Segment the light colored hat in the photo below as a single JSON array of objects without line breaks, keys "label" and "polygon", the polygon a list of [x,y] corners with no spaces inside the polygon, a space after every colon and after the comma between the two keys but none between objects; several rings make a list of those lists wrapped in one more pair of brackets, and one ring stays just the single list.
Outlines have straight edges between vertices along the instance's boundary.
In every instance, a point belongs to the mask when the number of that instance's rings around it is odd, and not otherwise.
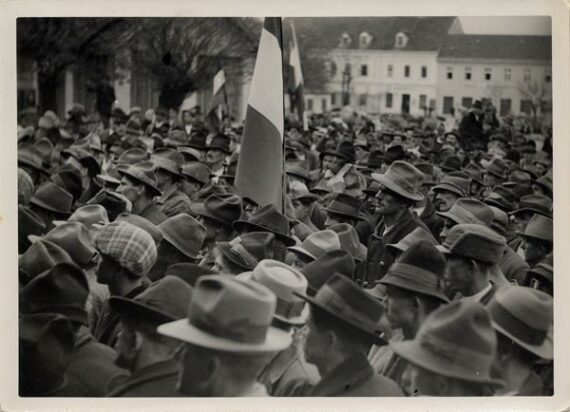
[{"label": "light colored hat", "polygon": [[551,218],[538,214],[534,214],[528,223],[522,236],[524,237],[538,239],[553,242],[553,221]]},{"label": "light colored hat", "polygon": [[245,281],[255,281],[265,286],[275,294],[277,299],[276,311],[274,317],[278,320],[288,324],[297,325],[301,325],[305,323],[310,309],[303,299],[299,298],[297,294],[305,294],[308,286],[308,282],[304,275],[290,266],[278,261],[269,259],[265,259],[258,263],[252,272],[246,272],[237,276],[237,279]]},{"label": "light colored hat", "polygon": [[420,227],[418,227],[403,238],[397,243],[388,244],[385,246],[395,249],[400,252],[404,252],[411,246],[418,242],[423,240],[427,241],[433,245],[437,245],[439,243],[437,241],[430,232]]},{"label": "light colored hat", "polygon": [[286,248],[289,250],[300,254],[313,260],[317,259],[322,254],[330,251],[337,250],[341,248],[339,237],[336,232],[329,230],[322,230],[313,233],[308,236],[304,240],[300,246],[294,246]]},{"label": "light colored hat", "polygon": [[292,336],[287,332],[271,326],[277,303],[276,295],[258,282],[242,282],[231,277],[222,275],[207,275],[198,279],[191,299],[187,318],[180,320],[160,325],[157,330],[160,334],[192,344],[199,346],[222,351],[242,353],[261,353],[282,351],[292,343]]},{"label": "light colored hat", "polygon": [[337,233],[341,245],[341,249],[345,250],[351,254],[352,258],[358,261],[362,261],[366,260],[367,254],[367,247],[361,243],[359,237],[358,233],[354,227],[346,223],[340,223],[330,227],[329,229]]},{"label": "light colored hat", "polygon": [[410,163],[403,161],[395,160],[384,174],[371,173],[372,179],[376,180],[390,190],[405,198],[417,201],[423,200],[424,196],[419,191],[424,179],[424,174]]}]

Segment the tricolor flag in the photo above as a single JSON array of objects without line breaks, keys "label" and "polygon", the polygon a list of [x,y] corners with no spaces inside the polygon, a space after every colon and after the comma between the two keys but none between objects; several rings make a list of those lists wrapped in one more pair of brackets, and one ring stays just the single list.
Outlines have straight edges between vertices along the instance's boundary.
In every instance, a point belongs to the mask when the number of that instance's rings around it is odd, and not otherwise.
[{"label": "tricolor flag", "polygon": [[261,206],[273,204],[282,212],[283,206],[284,159],[283,148],[284,118],[283,97],[282,43],[281,18],[265,18],[258,50],[250,92],[236,174],[235,185],[239,194],[252,200]]},{"label": "tricolor flag", "polygon": [[308,130],[307,120],[304,113],[303,79],[301,67],[301,61],[293,21],[290,19],[291,31],[291,37],[289,59],[290,72],[289,93],[291,101],[291,110],[296,109],[298,117],[298,121],[303,123],[303,130]]},{"label": "tricolor flag", "polygon": [[212,97],[209,108],[207,116],[212,126],[216,131],[220,131],[220,126],[222,115],[222,111],[223,105],[227,105],[227,97],[225,87],[225,82],[226,82],[224,70],[220,68],[216,74],[213,79],[213,88]]}]

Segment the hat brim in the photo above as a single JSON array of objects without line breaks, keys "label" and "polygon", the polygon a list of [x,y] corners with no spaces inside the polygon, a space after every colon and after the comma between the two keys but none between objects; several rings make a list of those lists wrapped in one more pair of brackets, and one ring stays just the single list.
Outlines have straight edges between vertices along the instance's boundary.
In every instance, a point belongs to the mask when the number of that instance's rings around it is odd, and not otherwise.
[{"label": "hat brim", "polygon": [[499,324],[492,320],[492,324],[494,328],[500,333],[504,335],[528,351],[544,359],[549,360],[553,360],[553,343],[551,339],[547,336],[544,341],[542,345],[532,345],[524,342],[519,339],[510,333]]},{"label": "hat brim", "polygon": [[222,224],[225,226],[231,226],[232,222],[223,221],[209,212],[205,207],[203,203],[195,203],[190,206],[190,208],[191,212],[197,216],[201,216],[206,217],[215,221],[220,224]]},{"label": "hat brim", "polygon": [[112,308],[123,316],[138,316],[142,317],[146,320],[152,321],[158,324],[160,324],[178,320],[172,316],[135,300],[119,296],[113,296],[109,298],[109,303]]},{"label": "hat brim", "polygon": [[128,172],[128,168],[127,170],[122,170],[118,169],[117,171],[118,173],[126,176],[133,179],[149,188],[156,196],[161,196],[162,192],[155,186],[143,181],[138,177]]},{"label": "hat brim", "polygon": [[233,222],[232,227],[236,230],[252,229],[254,231],[260,231],[273,233],[276,237],[278,239],[284,242],[286,247],[294,246],[297,242],[291,237],[274,231],[267,227],[246,221],[240,220],[236,220],[238,221]]},{"label": "hat brim", "polygon": [[371,178],[380,183],[386,187],[390,190],[405,198],[416,201],[420,201],[424,199],[424,195],[420,193],[415,194],[402,189],[401,187],[396,184],[390,179],[386,178],[385,174],[372,173]]},{"label": "hat brim", "polygon": [[175,240],[165,231],[158,226],[157,227],[162,235],[163,240],[165,240],[168,242],[173,246],[181,253],[190,258],[195,260],[200,258],[198,253],[194,254],[191,253],[185,250],[184,251],[183,245],[181,245]]},{"label": "hat brim", "polygon": [[307,301],[311,306],[313,308],[324,312],[343,322],[343,323],[352,327],[363,333],[369,337],[372,343],[378,346],[382,346],[387,345],[388,342],[372,331],[363,328],[361,324],[352,321],[341,316],[337,311],[333,311],[327,308],[320,303],[315,297],[301,294],[296,292],[292,292],[296,295]]},{"label": "hat brim", "polygon": [[459,189],[453,186],[449,185],[445,183],[441,183],[436,185],[432,188],[432,191],[436,192],[437,191],[447,191],[455,194],[461,197],[466,196]]},{"label": "hat brim", "polygon": [[33,197],[30,201],[30,203],[47,210],[51,212],[59,214],[63,216],[67,216],[71,215],[71,211],[63,211],[56,209],[52,207],[46,203],[38,199],[33,199]]},{"label": "hat brim", "polygon": [[292,337],[290,333],[271,326],[268,329],[265,341],[262,343],[248,343],[238,342],[211,334],[200,329],[190,323],[188,319],[182,319],[160,325],[157,329],[158,333],[191,344],[216,350],[238,353],[263,353],[280,351],[289,347],[292,341]]},{"label": "hat brim", "polygon": [[390,346],[395,353],[412,364],[416,365],[433,373],[451,378],[458,379],[470,382],[488,385],[495,387],[499,387],[504,385],[503,381],[498,379],[494,379],[489,376],[483,376],[477,373],[470,373],[457,369],[462,366],[456,362],[452,365],[448,364],[443,364],[441,358],[436,358],[428,351],[422,347],[414,340],[407,340],[403,341],[390,343]]},{"label": "hat brim", "polygon": [[515,215],[522,212],[530,212],[542,215],[546,217],[552,217],[552,214],[550,213],[547,214],[542,210],[537,209],[528,207],[522,207],[524,208],[517,209],[513,211],[508,213],[510,215]]},{"label": "hat brim", "polygon": [[302,256],[313,260],[313,261],[317,259],[316,257],[300,246],[296,245],[295,246],[287,247],[287,251],[288,250],[292,252],[301,254]]},{"label": "hat brim", "polygon": [[[254,267],[248,266],[243,262],[239,261],[236,256],[232,253],[230,244],[222,244],[218,243],[217,246],[222,255],[228,259],[233,263],[242,269],[246,271],[251,271],[255,268]],[[246,273],[252,273],[250,272],[243,272]]]},{"label": "hat brim", "polygon": [[380,284],[393,286],[413,292],[421,294],[426,295],[440,299],[444,303],[450,303],[449,299],[441,292],[434,290],[423,288],[408,284],[402,281],[398,278],[390,276],[390,271],[380,280]]},{"label": "hat brim", "polygon": [[363,217],[357,214],[347,213],[347,212],[336,209],[332,209],[327,207],[326,209],[325,207],[325,211],[342,216],[360,220],[365,220]]}]

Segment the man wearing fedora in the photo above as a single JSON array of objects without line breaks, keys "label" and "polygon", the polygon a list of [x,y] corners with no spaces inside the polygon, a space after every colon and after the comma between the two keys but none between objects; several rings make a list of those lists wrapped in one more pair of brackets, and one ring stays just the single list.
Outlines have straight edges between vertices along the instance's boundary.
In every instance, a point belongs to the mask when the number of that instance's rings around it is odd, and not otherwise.
[{"label": "man wearing fedora", "polygon": [[157,226],[162,238],[157,249],[157,259],[149,273],[148,276],[151,281],[155,281],[165,276],[166,271],[169,266],[179,263],[197,263],[200,258],[199,253],[202,247],[206,234],[206,228],[194,218],[184,213],[181,213],[177,215],[169,218]]},{"label": "man wearing fedora", "polygon": [[422,162],[415,164],[415,167],[424,174],[424,179],[419,192],[424,196],[424,200],[417,201],[413,210],[419,218],[428,228],[434,237],[437,239],[443,226],[443,221],[436,213],[435,207],[429,195],[432,188],[436,185],[436,181],[434,177],[434,164]]},{"label": "man wearing fedora", "polygon": [[47,182],[36,188],[36,189],[30,200],[29,205],[30,209],[40,218],[48,231],[54,227],[53,220],[62,220],[68,217],[71,213],[73,198],[71,194],[57,185],[51,182]]},{"label": "man wearing fedora", "polygon": [[470,195],[470,187],[471,179],[467,176],[459,176],[453,175],[449,174],[444,175],[439,184],[435,185],[432,190],[435,194],[434,201],[434,205],[439,212],[445,212],[449,210],[458,198],[467,197]]},{"label": "man wearing fedora", "polygon": [[524,252],[526,262],[532,267],[541,261],[544,257],[553,252],[553,220],[549,217],[538,214],[534,214],[532,218],[529,221],[523,233],[520,234],[523,239],[522,248]]},{"label": "man wearing fedora", "polygon": [[486,388],[499,386],[502,382],[492,378],[491,371],[496,354],[497,338],[489,315],[484,306],[479,303],[461,300],[444,305],[432,312],[420,327],[414,339],[395,342],[390,344],[395,353],[408,362],[406,373],[409,384],[409,393],[420,396],[484,396]]},{"label": "man wearing fedora", "polygon": [[336,250],[341,248],[339,237],[333,230],[327,229],[329,230],[317,231],[307,236],[300,245],[293,246],[287,248],[294,256],[292,267],[300,269],[316,259],[323,254],[330,251]]},{"label": "man wearing fedora", "polygon": [[[98,283],[107,285],[111,296],[121,296],[129,298],[135,297],[146,289],[149,283],[147,275],[157,259],[157,251],[155,243],[150,234],[139,228],[129,223],[121,221],[107,224],[99,230],[94,240],[95,246],[100,255],[96,271]],[[98,341],[109,346],[114,347],[120,328],[118,314],[109,305],[109,301],[107,301],[96,324],[92,325],[93,334]]]},{"label": "man wearing fedora", "polygon": [[215,261],[212,269],[220,273],[237,275],[244,272],[253,270],[259,262],[265,259],[273,259],[274,245],[275,234],[267,232],[251,232],[240,235],[227,242],[216,242]]},{"label": "man wearing fedora", "polygon": [[122,328],[116,346],[119,355],[116,362],[130,371],[131,375],[125,380],[116,382],[109,390],[108,396],[115,397],[169,397],[180,396],[175,389],[179,371],[179,353],[180,342],[160,334],[155,330],[161,324],[184,318],[190,300],[192,289],[187,283],[175,276],[165,276],[153,284],[138,296],[129,298],[118,296],[110,297],[110,304],[121,317]]},{"label": "man wearing fedora", "polygon": [[462,295],[462,300],[487,304],[497,290],[497,286],[490,281],[494,267],[498,264],[503,255],[506,244],[505,238],[499,235],[491,229],[478,223],[466,223],[457,225],[451,228],[442,244],[437,246],[438,250],[446,255],[447,265],[444,278],[448,297],[458,292]]},{"label": "man wearing fedora", "polygon": [[269,394],[273,396],[289,396],[288,388],[306,384],[313,385],[319,380],[318,372],[315,366],[306,362],[303,350],[306,333],[305,326],[309,312],[308,306],[304,300],[294,293],[306,294],[308,283],[304,275],[286,264],[273,260],[267,259],[259,262],[252,272],[240,274],[237,278],[244,281],[257,282],[265,286],[275,294],[278,302],[272,325],[279,329],[292,333],[293,339],[291,346],[277,353],[266,366],[258,377],[258,381],[266,386]]},{"label": "man wearing fedora", "polygon": [[168,218],[162,212],[160,206],[154,202],[154,198],[161,195],[161,193],[156,180],[154,163],[149,161],[145,161],[127,167],[126,169],[118,169],[121,176],[121,183],[117,190],[117,192],[125,196],[132,204],[132,212],[145,218],[157,226]]},{"label": "man wearing fedora", "polygon": [[483,107],[480,100],[476,100],[473,104],[472,108],[462,119],[459,126],[459,142],[463,150],[469,152],[475,150],[484,150],[485,146],[483,139]]},{"label": "man wearing fedora", "polygon": [[259,375],[274,354],[287,348],[292,343],[290,334],[271,325],[276,311],[277,301],[276,295],[266,287],[257,282],[243,282],[224,275],[210,275],[199,278],[192,293],[187,318],[163,324],[158,327],[158,333],[184,343],[177,389],[183,395],[197,397],[245,397],[268,396],[265,386],[257,382]]},{"label": "man wearing fedora", "polygon": [[415,202],[423,199],[420,189],[424,176],[422,172],[406,161],[394,161],[384,174],[372,174],[372,178],[380,183],[380,188],[376,196],[376,210],[379,220],[368,243],[367,274],[367,282],[372,283],[383,276],[394,261],[394,257],[391,251],[385,248],[385,244],[396,243],[418,227],[429,230],[410,210]]},{"label": "man wearing fedora", "polygon": [[307,362],[315,364],[322,379],[314,386],[299,386],[291,391],[297,396],[313,396],[318,397],[331,396],[354,397],[377,396],[403,396],[402,391],[394,381],[375,373],[367,358],[367,354],[373,344],[382,345],[386,344],[375,329],[383,311],[382,303],[371,296],[350,279],[340,274],[335,274],[325,284],[321,286],[314,297],[299,294],[311,305],[311,313],[308,323],[309,330],[305,342],[305,355]]},{"label": "man wearing fedora", "polygon": [[181,168],[184,162],[184,158],[182,154],[173,149],[156,149],[151,157],[151,161],[156,165],[155,171],[157,186],[162,193],[155,201],[160,208],[162,213],[168,217],[174,216],[180,213],[188,213],[190,206],[190,199],[180,189],[179,185],[180,181],[183,177],[181,173]]},{"label": "man wearing fedora", "polygon": [[[500,290],[488,304],[487,309],[491,317],[493,328],[497,331],[498,347],[495,368],[506,384],[496,394],[502,396],[535,396],[552,395],[545,386],[545,382],[534,371],[538,362],[548,362],[553,360],[553,344],[551,332],[553,324],[553,301],[550,295],[535,289],[524,287],[513,287]],[[550,384],[553,376],[550,376]]]},{"label": "man wearing fedora", "polygon": [[215,184],[224,171],[226,158],[231,154],[230,147],[230,138],[226,134],[219,133],[214,135],[207,147],[206,158],[205,156],[204,162],[210,167]]}]

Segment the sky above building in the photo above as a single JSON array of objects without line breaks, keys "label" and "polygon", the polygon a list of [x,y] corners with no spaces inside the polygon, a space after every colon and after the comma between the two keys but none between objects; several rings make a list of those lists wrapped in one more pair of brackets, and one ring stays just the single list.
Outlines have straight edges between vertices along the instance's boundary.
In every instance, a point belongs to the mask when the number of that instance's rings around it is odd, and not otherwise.
[{"label": "sky above building", "polygon": [[469,16],[470,17],[461,16],[460,19],[463,29],[466,34],[503,34],[532,35],[551,35],[551,20],[549,16],[483,16],[479,17]]}]

